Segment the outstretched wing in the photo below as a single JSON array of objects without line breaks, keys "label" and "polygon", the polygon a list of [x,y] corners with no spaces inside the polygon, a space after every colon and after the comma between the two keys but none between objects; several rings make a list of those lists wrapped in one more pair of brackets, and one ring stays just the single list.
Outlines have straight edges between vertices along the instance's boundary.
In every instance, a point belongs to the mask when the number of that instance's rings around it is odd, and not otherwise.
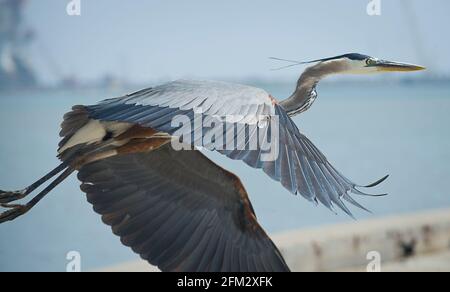
[{"label": "outstretched wing", "polygon": [[250,272],[289,271],[279,251],[257,222],[246,191],[237,177],[216,165],[198,151],[173,151],[169,144],[152,152],[119,156],[102,160],[82,167],[79,173],[79,178],[82,182],[81,189],[87,193],[88,201],[93,204],[95,212],[101,214],[104,222],[112,227],[113,232],[120,237],[123,244],[130,247],[144,259],[157,266],[163,271],[217,271]]},{"label": "outstretched wing", "polygon": [[286,189],[295,194],[300,194],[308,200],[321,203],[332,211],[334,206],[337,206],[352,217],[352,214],[343,201],[344,200],[361,209],[367,210],[350,196],[350,193],[365,196],[374,196],[360,191],[358,187],[368,188],[376,186],[386,180],[387,176],[372,184],[367,186],[357,185],[338,172],[316,146],[305,136],[301,133],[293,121],[279,105],[275,105],[275,114],[278,118],[279,122],[279,129],[278,141],[279,153],[277,159],[270,161],[263,161],[260,159],[262,151],[260,149],[256,150],[242,151],[237,150],[233,151],[223,151],[224,154],[233,159],[241,160],[250,166],[256,168],[260,168],[268,175],[275,180],[280,182]]},{"label": "outstretched wing", "polygon": [[[101,115],[107,114],[116,119],[125,118],[127,119],[132,118],[139,121],[155,119],[160,119],[159,123],[167,122],[164,117],[173,117],[174,114],[182,114],[195,112],[210,116],[224,117],[227,116],[240,116],[245,119],[240,122],[253,123],[259,122],[254,119],[261,116],[274,114],[273,99],[267,92],[261,89],[249,86],[224,82],[212,81],[179,80],[151,88],[145,89],[123,97],[106,100],[93,109],[101,109]],[[158,112],[155,108],[165,108],[166,110],[162,112]],[[130,117],[130,106],[134,110],[131,112],[134,115]],[[111,110],[106,112],[103,110],[107,108]],[[169,109],[177,110],[172,112]]]},{"label": "outstretched wing", "polygon": [[[258,124],[268,116],[277,116],[279,123],[279,131],[278,144],[279,154],[274,161],[265,161],[261,160],[262,149],[237,149],[233,151],[217,150],[223,154],[233,159],[243,161],[252,167],[261,169],[272,178],[282,183],[284,187],[294,194],[299,193],[310,201],[320,202],[332,210],[335,204],[351,216],[350,212],[343,202],[345,200],[358,207],[365,209],[348,194],[368,195],[357,189],[358,185],[352,182],[343,176],[333,167],[322,153],[300,132],[295,124],[283,109],[275,103],[272,97],[265,91],[257,88],[220,82],[202,81],[191,81],[181,80],[145,90],[123,97],[107,100],[99,104],[87,108],[91,117],[100,120],[134,123],[172,134],[176,129],[170,124],[176,115],[184,115],[194,120],[197,113],[220,120],[225,117],[231,116],[238,117],[233,122],[233,126],[242,125],[248,128],[253,125]],[[258,135],[267,136],[270,127],[263,127],[263,131],[254,127],[246,132],[249,138],[258,131]],[[192,128],[188,130],[193,133],[198,129]],[[209,131],[203,131],[203,136],[207,135]],[[385,178],[370,186],[381,183]],[[237,129],[233,135],[239,135]]]}]

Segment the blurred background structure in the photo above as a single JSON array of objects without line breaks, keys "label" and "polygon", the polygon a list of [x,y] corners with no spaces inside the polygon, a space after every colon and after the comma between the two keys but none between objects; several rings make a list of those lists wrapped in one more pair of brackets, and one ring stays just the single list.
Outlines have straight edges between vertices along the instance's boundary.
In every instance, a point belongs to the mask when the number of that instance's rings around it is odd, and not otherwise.
[{"label": "blurred background structure", "polygon": [[[429,70],[420,74],[353,77],[334,77],[320,84],[320,96],[310,111],[295,120],[297,124],[342,173],[359,183],[390,173],[392,178],[379,189],[390,197],[361,200],[375,214],[368,214],[353,210],[358,219],[374,219],[389,216],[449,208],[450,140],[450,40],[448,36],[450,2],[446,0],[381,0],[381,16],[369,16],[366,9],[370,0],[252,0],[248,1],[172,0],[81,0],[81,16],[69,16],[65,10],[71,0],[0,0],[0,138],[0,189],[21,188],[55,166],[59,127],[63,115],[73,104],[88,104],[179,78],[214,79],[244,83],[264,88],[280,100],[290,95],[303,68],[299,67],[278,71],[269,70],[281,64],[267,58],[272,56],[303,61],[354,52],[427,66]],[[75,175],[27,216],[13,223],[0,226],[0,271],[64,271],[67,263],[66,254],[71,251],[81,252],[83,270],[96,269],[135,259],[135,255],[121,244],[93,212],[80,191]],[[316,208],[305,201],[290,195],[277,183],[260,183],[262,173],[210,153],[217,161],[243,178],[261,224],[272,234],[339,223],[354,224],[351,219],[343,215],[336,216],[324,208]]]},{"label": "blurred background structure", "polygon": [[24,27],[23,18],[23,13],[25,0],[1,0],[0,3],[0,89],[32,87],[36,85],[37,80],[29,62],[28,49],[30,43],[33,39],[33,30]]},{"label": "blurred background structure", "polygon": [[288,0],[277,2],[269,0],[219,3],[203,0],[188,2],[155,0],[151,1],[137,0],[133,4],[116,0],[81,1],[81,16],[68,16],[65,8],[71,1],[40,0],[0,0],[2,69],[11,76],[13,67],[22,72],[15,75],[22,85],[32,86],[36,77],[42,87],[96,86],[146,83],[188,77],[241,80],[246,79],[286,81],[287,78],[297,78],[298,70],[286,70],[274,73],[269,70],[274,64],[266,58],[272,56],[305,60],[351,52],[358,52],[389,59],[408,60],[427,65],[430,73],[419,77],[429,79],[446,79],[450,74],[450,40],[443,37],[442,31],[448,24],[446,12],[450,5],[446,0],[421,1],[411,0],[381,1],[381,16],[369,16],[366,10],[369,0],[351,0],[344,4],[339,1],[298,1]]}]

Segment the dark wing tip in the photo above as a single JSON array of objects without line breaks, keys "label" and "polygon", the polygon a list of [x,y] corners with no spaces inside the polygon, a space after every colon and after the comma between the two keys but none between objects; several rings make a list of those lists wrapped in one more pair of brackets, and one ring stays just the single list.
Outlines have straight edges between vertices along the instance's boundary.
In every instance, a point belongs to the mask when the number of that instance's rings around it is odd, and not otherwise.
[{"label": "dark wing tip", "polygon": [[390,177],[390,175],[386,175],[386,176],[375,182],[366,186],[360,186],[366,188],[371,188],[379,185],[385,181]]}]

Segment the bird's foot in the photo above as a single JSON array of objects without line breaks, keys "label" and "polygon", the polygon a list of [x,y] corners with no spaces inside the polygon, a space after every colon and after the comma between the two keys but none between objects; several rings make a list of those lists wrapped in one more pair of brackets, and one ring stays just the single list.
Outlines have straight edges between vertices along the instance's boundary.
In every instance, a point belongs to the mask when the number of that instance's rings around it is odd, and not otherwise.
[{"label": "bird's foot", "polygon": [[25,214],[31,209],[29,206],[25,205],[18,205],[0,204],[1,207],[5,208],[10,209],[0,214],[0,224],[4,223],[8,221],[11,221]]},{"label": "bird's foot", "polygon": [[1,191],[0,189],[0,204],[4,204],[19,200],[25,198],[26,194],[26,190],[10,192]]}]

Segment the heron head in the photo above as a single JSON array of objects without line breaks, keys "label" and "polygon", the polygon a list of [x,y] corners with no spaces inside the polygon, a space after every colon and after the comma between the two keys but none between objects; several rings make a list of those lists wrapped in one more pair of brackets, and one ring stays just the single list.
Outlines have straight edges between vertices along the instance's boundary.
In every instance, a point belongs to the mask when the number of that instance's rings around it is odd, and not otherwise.
[{"label": "heron head", "polygon": [[360,54],[354,54],[348,54],[340,56],[333,58],[321,60],[320,62],[325,62],[332,61],[341,63],[342,72],[338,72],[336,73],[357,74],[369,74],[389,72],[408,72],[425,70],[426,68],[421,66],[410,64],[388,61]]},{"label": "heron head", "polygon": [[334,57],[315,60],[307,62],[302,62],[290,60],[271,57],[271,59],[288,62],[292,64],[278,68],[272,70],[278,70],[295,66],[308,64],[317,63],[315,66],[309,67],[318,74],[323,77],[332,74],[368,74],[388,72],[408,72],[425,70],[426,68],[421,66],[403,63],[388,61],[357,53],[352,53]]}]

